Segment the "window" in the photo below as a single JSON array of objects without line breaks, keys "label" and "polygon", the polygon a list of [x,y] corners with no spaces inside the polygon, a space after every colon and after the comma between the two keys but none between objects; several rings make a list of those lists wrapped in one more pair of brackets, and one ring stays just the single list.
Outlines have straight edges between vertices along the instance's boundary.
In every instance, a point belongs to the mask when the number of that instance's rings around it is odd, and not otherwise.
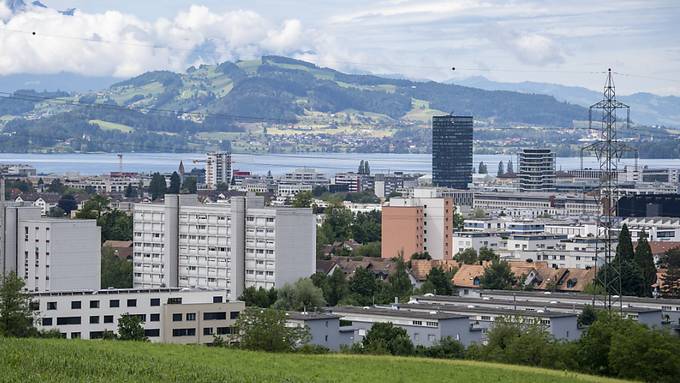
[{"label": "window", "polygon": [[102,331],[91,331],[89,334],[89,338],[92,339],[102,339],[103,337],[104,332]]},{"label": "window", "polygon": [[71,335],[71,339],[80,339],[81,337],[81,333],[79,332],[72,332]]},{"label": "window", "polygon": [[206,336],[213,335],[213,328],[211,328],[207,327],[209,328],[204,328],[203,331],[203,335],[208,335]]},{"label": "window", "polygon": [[194,328],[190,328],[186,329],[173,329],[173,337],[191,336],[195,336],[196,334],[196,329]]},{"label": "window", "polygon": [[42,318],[42,326],[52,326],[53,321],[52,318]]},{"label": "window", "polygon": [[226,312],[205,312],[203,316],[203,320],[226,320]]},{"label": "window", "polygon": [[150,303],[151,306],[160,306],[160,298],[151,298]]},{"label": "window", "polygon": [[99,301],[97,300],[92,300],[89,302],[89,306],[91,309],[96,308],[94,309],[99,308]]},{"label": "window", "polygon": [[213,303],[222,303],[223,301],[223,297],[221,296],[214,296],[213,299]]},{"label": "window", "polygon": [[160,321],[160,314],[150,314],[150,321],[152,322],[156,322]]},{"label": "window", "polygon": [[109,303],[109,307],[112,308],[116,308],[120,306],[120,304],[119,300],[115,299],[116,300],[110,300]]},{"label": "window", "polygon": [[127,307],[136,307],[137,302],[136,299],[128,299],[127,302]]},{"label": "window", "polygon": [[57,324],[58,326],[65,325],[80,325],[81,323],[81,317],[58,317],[57,320]]},{"label": "window", "polygon": [[231,327],[218,327],[217,330],[217,334],[220,335],[226,335],[231,334]]},{"label": "window", "polygon": [[172,316],[173,322],[177,322],[182,321],[182,314],[180,313],[174,313]]},{"label": "window", "polygon": [[230,312],[230,319],[234,320],[237,319],[238,319],[240,313],[237,311],[234,311]]},{"label": "window", "polygon": [[160,335],[160,330],[158,329],[145,329],[144,331],[144,335],[147,337],[159,337]]},{"label": "window", "polygon": [[72,301],[71,304],[71,309],[81,309],[81,301]]},{"label": "window", "polygon": [[422,321],[415,321],[415,320],[411,323],[416,326],[420,326],[422,325]]},{"label": "window", "polygon": [[57,310],[57,302],[47,302],[47,310]]},{"label": "window", "polygon": [[186,320],[189,321],[195,321],[196,319],[196,313],[187,313],[186,316]]},{"label": "window", "polygon": [[182,304],[182,299],[181,297],[179,298],[168,298],[167,304]]},{"label": "window", "polygon": [[98,324],[99,322],[99,316],[90,316],[89,321],[90,324]]},{"label": "window", "polygon": [[114,321],[114,317],[111,315],[107,315],[105,316],[104,317],[104,323],[113,323]]}]

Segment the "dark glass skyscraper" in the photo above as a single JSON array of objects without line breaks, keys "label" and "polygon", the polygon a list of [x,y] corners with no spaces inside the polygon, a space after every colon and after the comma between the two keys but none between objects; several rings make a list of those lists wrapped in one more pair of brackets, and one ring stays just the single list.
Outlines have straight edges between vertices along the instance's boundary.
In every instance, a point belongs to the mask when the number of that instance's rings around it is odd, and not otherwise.
[{"label": "dark glass skyscraper", "polygon": [[433,116],[432,127],[432,169],[433,185],[461,189],[467,189],[472,180],[473,154],[473,116],[462,116],[446,115],[444,116]]}]

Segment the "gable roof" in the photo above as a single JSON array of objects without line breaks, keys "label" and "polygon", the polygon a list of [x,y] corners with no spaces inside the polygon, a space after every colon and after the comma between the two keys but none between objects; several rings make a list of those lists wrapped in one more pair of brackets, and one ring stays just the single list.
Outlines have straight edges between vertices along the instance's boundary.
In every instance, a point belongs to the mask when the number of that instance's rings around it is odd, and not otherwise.
[{"label": "gable roof", "polygon": [[460,267],[460,265],[457,261],[453,260],[411,260],[411,271],[413,275],[418,281],[422,281],[426,280],[427,276],[433,268],[440,267],[446,272]]}]

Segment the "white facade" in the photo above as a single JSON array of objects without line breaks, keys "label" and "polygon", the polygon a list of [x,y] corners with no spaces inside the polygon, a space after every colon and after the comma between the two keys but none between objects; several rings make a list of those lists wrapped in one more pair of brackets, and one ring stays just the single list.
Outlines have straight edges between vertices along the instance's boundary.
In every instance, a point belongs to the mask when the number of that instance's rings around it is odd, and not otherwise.
[{"label": "white facade", "polygon": [[246,287],[277,287],[311,275],[315,272],[316,228],[315,218],[311,209],[265,208],[262,197],[233,197],[229,203],[201,205],[197,201],[195,195],[166,195],[165,204],[139,204],[135,206],[133,266],[135,286],[147,288],[166,286],[171,287],[225,288],[230,299],[236,299]]},{"label": "white facade", "polygon": [[654,217],[643,217],[639,218],[625,218],[622,223],[627,225],[631,233],[632,240],[637,241],[642,231],[646,233],[649,241],[680,241],[680,218]]},{"label": "white facade", "polygon": [[313,188],[311,184],[297,183],[292,183],[288,184],[284,183],[282,184],[278,184],[277,189],[277,196],[284,198],[291,198],[302,192],[311,192]]},{"label": "white facade", "polygon": [[501,237],[501,233],[495,232],[455,232],[453,235],[453,253],[456,254],[465,250],[466,249],[471,248],[477,251],[484,247],[496,251],[504,248],[505,242]]},{"label": "white facade", "polygon": [[285,174],[279,178],[279,184],[285,183],[288,184],[292,183],[297,184],[301,183],[316,186],[327,186],[329,183],[329,179],[323,174],[318,172],[314,169],[310,168],[301,168],[294,171]]},{"label": "white facade", "polygon": [[225,152],[209,152],[207,156],[206,164],[205,168],[206,172],[206,184],[208,189],[216,189],[219,184],[222,183],[229,185],[231,181],[231,153]]},{"label": "white facade", "polygon": [[520,191],[551,191],[555,190],[556,173],[555,166],[555,153],[550,149],[538,149],[524,148],[519,154],[519,187]]},{"label": "white facade", "polygon": [[164,315],[164,309],[171,307],[182,307],[187,304],[208,304],[226,302],[225,290],[201,290],[171,289],[116,289],[85,291],[58,292],[34,294],[33,299],[37,304],[36,317],[38,330],[58,330],[66,338],[96,339],[102,337],[104,331],[117,332],[118,320],[124,315],[138,315],[142,320],[146,335],[152,343],[164,341],[162,337],[163,327],[168,318]]},{"label": "white facade", "polygon": [[100,229],[94,220],[73,220],[41,217],[41,211],[39,207],[7,206],[0,205],[1,220],[0,257],[2,273],[14,272],[25,281],[25,288],[32,292],[40,292],[60,290],[100,289],[101,250]]}]

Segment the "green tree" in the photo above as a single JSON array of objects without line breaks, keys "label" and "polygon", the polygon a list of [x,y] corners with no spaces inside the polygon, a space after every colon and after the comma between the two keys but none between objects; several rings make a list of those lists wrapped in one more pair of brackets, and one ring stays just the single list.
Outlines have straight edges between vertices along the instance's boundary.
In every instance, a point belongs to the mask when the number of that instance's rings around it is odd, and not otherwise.
[{"label": "green tree", "polygon": [[676,248],[667,251],[665,254],[665,261],[667,269],[662,282],[660,291],[663,297],[668,298],[680,298],[680,248]]},{"label": "green tree", "polygon": [[479,253],[478,261],[482,262],[489,261],[494,261],[499,260],[499,256],[491,249],[485,246],[485,247],[480,248]]},{"label": "green tree", "polygon": [[480,162],[478,168],[478,174],[487,174],[487,167],[485,163],[484,162]]},{"label": "green tree", "polygon": [[411,255],[410,260],[431,260],[432,258],[428,251],[424,251],[426,252],[415,253]]},{"label": "green tree", "polygon": [[371,173],[369,162],[366,159],[364,167],[364,174],[366,175],[370,175]]},{"label": "green tree", "polygon": [[[641,287],[644,282],[642,278],[642,273],[634,260],[628,260],[620,261],[616,258],[612,263],[599,269],[597,276],[596,283],[601,286],[604,290],[616,295],[637,296],[641,294]],[[619,291],[619,279],[621,288]]]},{"label": "green tree", "polygon": [[149,188],[152,198],[154,201],[158,199],[163,198],[166,193],[167,189],[167,185],[164,176],[159,173],[153,173]]},{"label": "green tree", "polygon": [[394,272],[388,276],[388,280],[387,280],[391,297],[398,297],[401,303],[408,301],[413,290],[413,287],[407,271],[406,265],[403,259],[403,255],[401,255],[394,260],[396,263],[396,268]]},{"label": "green tree", "polygon": [[452,281],[451,275],[447,273],[440,267],[435,267],[431,269],[426,278],[427,282],[431,283],[434,289],[434,293],[440,295],[453,295],[454,291],[454,287]]},{"label": "green tree", "polygon": [[148,339],[145,335],[143,326],[142,325],[142,320],[140,317],[127,313],[118,318],[118,339],[125,341],[148,341]]},{"label": "green tree", "polygon": [[287,326],[287,319],[285,311],[272,309],[267,309],[250,307],[245,309],[240,315],[235,325],[235,330],[233,334],[233,341],[239,344],[241,348],[249,350],[273,352],[290,352],[309,341],[310,337],[308,327]]},{"label": "green tree", "polygon": [[114,254],[114,250],[110,247],[106,246],[102,248],[101,255],[101,288],[105,289],[110,287],[117,288],[133,288],[133,266],[131,261],[119,257]]},{"label": "green tree", "polygon": [[31,296],[24,291],[25,282],[14,273],[9,273],[2,276],[0,291],[0,336],[11,337],[26,337],[35,335],[36,331],[34,325],[33,313],[31,309]]},{"label": "green tree", "polygon": [[453,220],[453,225],[454,231],[462,231],[464,228],[464,218],[462,214],[458,213],[454,213]]},{"label": "green tree", "polygon": [[369,212],[359,212],[352,218],[351,228],[352,238],[356,241],[363,244],[371,242],[377,242],[381,240],[381,213],[378,211],[373,211]]},{"label": "green tree", "polygon": [[187,177],[185,176],[181,191],[182,189],[182,193],[193,194],[197,193],[197,181],[196,177]]},{"label": "green tree", "polygon": [[379,258],[381,257],[381,242],[378,241],[366,243],[357,248],[353,251],[352,256],[360,257]]},{"label": "green tree", "polygon": [[597,316],[597,312],[592,305],[585,305],[582,311],[578,316],[577,321],[579,326],[590,326],[596,320]]},{"label": "green tree", "polygon": [[620,258],[622,261],[627,260],[632,260],[634,257],[634,252],[632,240],[630,232],[626,224],[623,224],[622,228],[619,235],[618,242],[616,249],[616,257]]},{"label": "green tree", "polygon": [[77,203],[73,194],[64,194],[59,200],[57,206],[64,211],[66,215],[70,215],[72,211],[77,209]]},{"label": "green tree", "polygon": [[473,215],[472,213],[473,218],[482,218],[486,217],[486,212],[481,208],[475,208],[473,211]]},{"label": "green tree", "polygon": [[345,276],[344,272],[338,267],[333,273],[327,280],[327,288],[324,292],[324,296],[326,301],[329,306],[335,306],[349,294],[349,290],[348,283]]},{"label": "green tree", "polygon": [[396,327],[391,323],[374,323],[367,333],[362,342],[364,352],[372,354],[387,354],[403,356],[414,355],[414,347],[406,330],[400,327]]},{"label": "green tree", "polygon": [[498,175],[499,177],[504,175],[504,166],[503,161],[500,161],[498,165],[497,177]]},{"label": "green tree", "polygon": [[420,356],[431,358],[446,359],[463,359],[465,356],[465,346],[460,342],[448,336],[441,339],[430,347],[426,347],[418,346],[416,349],[416,353]]},{"label": "green tree", "polygon": [[353,219],[353,215],[350,210],[340,205],[336,205],[326,208],[324,221],[319,231],[322,232],[323,236],[328,243],[332,243],[336,241],[345,241],[351,238],[352,233],[351,230],[351,226]]},{"label": "green tree", "polygon": [[610,368],[609,359],[609,355],[612,348],[612,338],[618,333],[626,334],[633,331],[634,322],[622,318],[616,313],[612,313],[605,311],[598,311],[597,318],[582,336],[579,342],[578,358],[580,367],[583,371],[594,374],[607,375],[613,375],[614,370]]},{"label": "green tree", "polygon": [[246,306],[251,307],[269,308],[271,306],[276,302],[278,293],[273,287],[269,290],[267,290],[262,287],[256,288],[252,286],[245,289],[243,293],[238,299],[245,302]]},{"label": "green tree", "polygon": [[657,276],[656,275],[656,270],[650,244],[647,239],[647,235],[643,230],[640,234],[635,251],[634,261],[641,273],[641,284],[638,296],[648,297],[652,297],[652,285],[656,283]]},{"label": "green tree", "polygon": [[307,278],[301,278],[293,284],[287,284],[278,290],[278,298],[273,307],[282,310],[293,310],[297,311],[308,310],[313,311],[326,305],[322,290],[314,285],[311,279]]},{"label": "green tree", "polygon": [[130,182],[126,187],[124,193],[125,197],[128,198],[136,198],[138,195],[137,190]]},{"label": "green tree", "polygon": [[82,209],[76,213],[76,218],[81,219],[97,219],[103,215],[109,208],[110,202],[110,198],[97,194],[95,194],[86,201],[83,205]]},{"label": "green tree", "polygon": [[174,171],[171,175],[170,180],[170,185],[166,192],[169,194],[178,194],[180,193],[181,183],[181,179],[178,173]]},{"label": "green tree", "polygon": [[97,219],[97,224],[101,229],[101,236],[102,242],[109,240],[114,240],[127,241],[132,240],[133,230],[133,217],[124,212],[116,209],[104,214]]},{"label": "green tree", "polygon": [[64,193],[64,192],[66,188],[65,187],[59,178],[54,178],[51,182],[47,189],[48,192],[61,194]]},{"label": "green tree", "polygon": [[357,172],[359,174],[364,174],[365,170],[365,164],[364,160],[361,160]]},{"label": "green tree", "polygon": [[454,257],[455,260],[464,264],[477,264],[479,261],[477,253],[473,248],[469,248],[457,253]]},{"label": "green tree", "polygon": [[65,213],[65,211],[59,207],[57,206],[50,208],[46,215],[49,217],[60,218],[60,217],[64,217]]},{"label": "green tree", "polygon": [[506,173],[509,174],[514,174],[514,169],[512,160],[508,160],[507,165],[507,169]]},{"label": "green tree", "polygon": [[510,289],[515,283],[515,278],[507,261],[494,261],[490,266],[486,268],[480,281],[483,288],[490,289]]},{"label": "green tree", "polygon": [[378,292],[379,288],[376,278],[372,272],[365,268],[359,266],[355,271],[349,282],[349,291],[360,306],[366,306],[372,304],[375,297]]},{"label": "green tree", "polygon": [[313,200],[313,196],[311,192],[307,191],[303,191],[296,194],[293,199],[292,204],[293,208],[310,208]]}]

